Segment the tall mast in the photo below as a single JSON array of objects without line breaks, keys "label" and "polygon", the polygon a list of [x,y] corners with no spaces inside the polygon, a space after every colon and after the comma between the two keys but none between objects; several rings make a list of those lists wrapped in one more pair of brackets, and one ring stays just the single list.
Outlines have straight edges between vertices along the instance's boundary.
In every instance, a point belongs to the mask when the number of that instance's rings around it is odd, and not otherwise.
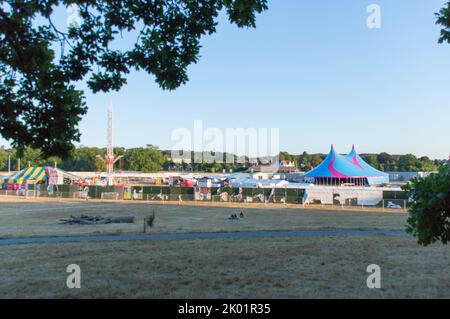
[{"label": "tall mast", "polygon": [[111,102],[108,108],[108,130],[107,134],[108,138],[107,155],[109,158],[113,158],[114,157],[113,142],[113,113],[112,104]]},{"label": "tall mast", "polygon": [[108,185],[110,186],[114,185],[114,163],[118,161],[122,156],[115,158],[114,154],[113,141],[113,114],[112,103],[109,104],[107,115],[108,113],[108,117],[107,140],[107,153],[105,157],[105,162],[107,171]]}]

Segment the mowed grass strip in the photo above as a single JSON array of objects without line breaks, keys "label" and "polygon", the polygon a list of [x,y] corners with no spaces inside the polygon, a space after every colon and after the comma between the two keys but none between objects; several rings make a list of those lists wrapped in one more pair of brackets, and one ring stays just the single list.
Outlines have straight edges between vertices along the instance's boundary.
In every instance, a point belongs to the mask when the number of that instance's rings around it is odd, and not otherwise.
[{"label": "mowed grass strip", "polygon": [[[134,234],[143,232],[144,218],[156,210],[155,226],[147,231],[151,233],[196,232],[271,230],[313,229],[405,229],[407,214],[401,213],[341,211],[337,210],[277,209],[242,209],[234,208],[139,204],[76,202],[72,203],[68,202],[57,203],[53,202],[41,203],[0,202],[0,238],[48,236],[119,234]],[[77,225],[60,225],[58,220],[79,214],[100,215],[135,215],[137,221],[133,224]],[[239,214],[243,210],[245,218],[238,221],[229,221],[228,217],[232,214]]]}]

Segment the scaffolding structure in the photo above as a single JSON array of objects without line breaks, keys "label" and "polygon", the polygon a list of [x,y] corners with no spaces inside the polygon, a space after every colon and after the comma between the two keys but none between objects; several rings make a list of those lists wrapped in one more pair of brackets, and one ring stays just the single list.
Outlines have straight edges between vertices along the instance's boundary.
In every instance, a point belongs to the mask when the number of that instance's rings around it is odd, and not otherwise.
[{"label": "scaffolding structure", "polygon": [[113,112],[112,103],[110,103],[107,113],[108,120],[107,137],[107,153],[104,158],[104,161],[106,165],[107,179],[107,185],[110,186],[114,185],[114,164],[124,156],[120,156],[116,157],[114,156],[113,137]]}]

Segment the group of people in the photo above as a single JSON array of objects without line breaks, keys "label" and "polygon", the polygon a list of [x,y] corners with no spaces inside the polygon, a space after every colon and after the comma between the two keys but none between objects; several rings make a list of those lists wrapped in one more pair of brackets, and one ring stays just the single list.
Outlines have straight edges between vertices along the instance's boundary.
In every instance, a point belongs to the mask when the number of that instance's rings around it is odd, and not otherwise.
[{"label": "group of people", "polygon": [[229,220],[239,220],[245,218],[243,211],[241,211],[239,215],[239,216],[236,214],[234,214],[230,215]]}]

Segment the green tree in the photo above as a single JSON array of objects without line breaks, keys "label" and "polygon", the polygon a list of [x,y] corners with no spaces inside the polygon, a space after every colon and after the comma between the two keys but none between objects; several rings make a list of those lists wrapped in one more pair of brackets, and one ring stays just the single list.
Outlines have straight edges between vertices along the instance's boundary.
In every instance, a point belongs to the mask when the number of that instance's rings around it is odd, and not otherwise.
[{"label": "green tree", "polygon": [[0,148],[0,171],[3,171],[8,169],[8,158],[10,154],[11,153],[2,146]]},{"label": "green tree", "polygon": [[299,165],[300,169],[304,171],[308,171],[311,170],[312,166],[310,162],[310,157],[306,151],[304,151],[299,157]]},{"label": "green tree", "polygon": [[373,154],[367,154],[362,156],[364,160],[365,161],[371,166],[375,168],[379,168],[379,164],[377,155]]},{"label": "green tree", "polygon": [[[164,89],[173,90],[188,81],[187,68],[199,60],[202,36],[215,33],[219,14],[222,10],[228,15],[229,21],[240,27],[255,27],[256,14],[267,10],[267,0],[127,0],[67,1],[53,0],[49,1],[21,0],[21,1],[0,1],[0,133],[21,152],[26,145],[42,149],[46,156],[53,155],[67,157],[73,148],[72,141],[78,141],[80,136],[77,125],[87,110],[84,100],[84,93],[76,88],[74,84],[86,78],[88,86],[93,92],[119,90],[126,82],[126,75],[133,69],[142,70],[155,77],[156,82]],[[78,5],[80,18],[79,24],[73,23],[68,27],[60,28],[53,22],[54,10],[58,7],[66,8],[71,5]],[[127,50],[116,50],[116,39],[125,36],[137,38],[135,44]]]},{"label": "green tree", "polygon": [[324,159],[322,154],[314,154],[310,159],[311,168],[310,169],[314,168],[320,165]]},{"label": "green tree", "polygon": [[167,171],[172,169],[177,166],[176,165],[172,160],[167,160],[163,163],[162,167],[164,171],[165,170]]},{"label": "green tree", "polygon": [[210,169],[210,172],[213,173],[220,173],[222,170],[222,166],[223,168],[222,164],[214,162]]},{"label": "green tree", "polygon": [[235,169],[233,165],[229,163],[223,163],[222,165],[222,169],[225,169],[228,174],[230,171],[234,171],[234,169]]},{"label": "green tree", "polygon": [[293,156],[287,152],[280,152],[279,159],[281,161],[289,161],[293,160]]},{"label": "green tree", "polygon": [[151,146],[146,148],[136,148],[128,150],[125,154],[125,159],[128,163],[128,165],[131,170],[143,172],[147,173],[160,171],[165,160],[165,158],[160,150],[155,147]]},{"label": "green tree", "polygon": [[410,216],[408,220],[408,226],[407,231],[417,237],[419,244],[426,246],[438,241],[442,241],[445,245],[450,239],[450,166],[444,165],[437,174],[432,174],[428,177],[423,179],[414,180],[404,187],[408,193],[412,201],[410,205]]},{"label": "green tree", "polygon": [[425,156],[418,159],[419,161],[420,171],[429,172],[438,170],[438,166],[436,165],[434,161],[433,161],[429,158]]},{"label": "green tree", "polygon": [[53,167],[55,164],[55,162],[58,167],[62,162],[61,158],[60,158],[56,156],[52,156],[42,161],[41,164],[43,166],[49,166]]},{"label": "green tree", "polygon": [[181,165],[183,171],[186,171],[188,169],[189,165],[190,164],[186,163],[183,159]]},{"label": "green tree", "polygon": [[106,164],[104,158],[100,156],[96,156],[94,160],[95,169],[96,171],[105,172],[106,170]]},{"label": "green tree", "polygon": [[418,171],[420,170],[419,166],[419,162],[417,158],[412,154],[401,155],[400,157],[397,164],[398,166],[400,171]]},{"label": "green tree", "polygon": [[377,157],[377,159],[378,163],[383,164],[390,164],[394,162],[395,160],[393,156],[385,152],[381,152]]},{"label": "green tree", "polygon": [[439,13],[436,13],[437,20],[436,23],[437,24],[442,26],[440,37],[438,41],[440,42],[438,43],[443,43],[445,42],[450,43],[450,1],[445,4],[445,5],[440,11]]},{"label": "green tree", "polygon": [[[21,159],[24,167],[29,165],[32,166],[40,166],[44,161],[42,153],[39,148],[37,149],[29,147],[25,147]],[[19,154],[16,155],[19,156]]]},{"label": "green tree", "polygon": [[60,166],[62,169],[70,171],[93,171],[100,170],[104,171],[104,164],[105,163],[101,164],[102,161],[99,157],[103,158],[106,152],[106,149],[82,146],[71,151],[69,158],[63,161]]}]

